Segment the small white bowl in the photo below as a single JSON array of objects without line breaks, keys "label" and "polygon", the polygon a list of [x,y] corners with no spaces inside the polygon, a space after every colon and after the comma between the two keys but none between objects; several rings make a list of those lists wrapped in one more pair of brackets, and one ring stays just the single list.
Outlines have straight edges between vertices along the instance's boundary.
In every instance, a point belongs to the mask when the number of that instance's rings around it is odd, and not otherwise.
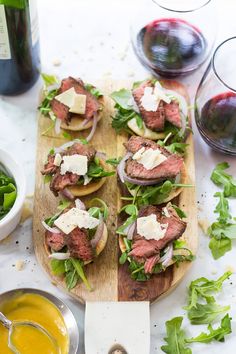
[{"label": "small white bowl", "polygon": [[[24,173],[22,166],[17,163],[8,152],[4,151],[5,150],[0,149],[0,162],[11,177],[13,177],[16,183],[17,191],[17,196],[15,202],[13,206],[9,212],[0,222],[0,241],[6,237],[11,234],[11,233],[16,227],[19,224],[26,192],[26,181]],[[1,170],[1,165],[0,168]]]}]

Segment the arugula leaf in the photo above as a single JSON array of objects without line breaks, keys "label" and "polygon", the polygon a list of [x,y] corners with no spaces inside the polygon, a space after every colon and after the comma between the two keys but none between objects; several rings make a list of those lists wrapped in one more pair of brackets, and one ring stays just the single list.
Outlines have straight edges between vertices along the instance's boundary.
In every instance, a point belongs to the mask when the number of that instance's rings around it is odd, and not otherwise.
[{"label": "arugula leaf", "polygon": [[62,134],[64,138],[69,140],[73,140],[73,139],[72,135],[67,132],[63,132],[63,134]]},{"label": "arugula leaf", "polygon": [[127,234],[127,230],[128,226],[132,224],[137,219],[138,215],[138,211],[137,207],[133,204],[127,204],[129,205],[125,205],[120,211],[120,213],[124,211],[126,214],[130,215],[126,220],[116,231],[116,233],[121,235],[125,235]]},{"label": "arugula leaf", "polygon": [[132,94],[130,90],[125,89],[121,89],[121,90],[113,92],[110,97],[115,101],[116,114],[112,119],[112,126],[116,131],[118,133],[123,130],[127,132],[131,132],[130,131],[127,124],[129,120],[135,118],[138,126],[141,129],[143,125],[143,121],[141,115],[134,111],[132,103]]},{"label": "arugula leaf", "polygon": [[207,232],[211,239],[209,245],[209,247],[215,260],[223,256],[224,254],[232,249],[232,244],[231,240],[236,238],[236,224],[229,223],[217,221],[218,222],[215,222],[209,227]]},{"label": "arugula leaf", "polygon": [[231,327],[231,319],[228,314],[221,320],[221,324],[218,328],[214,329],[210,324],[208,328],[209,333],[202,332],[201,334],[196,337],[184,340],[188,343],[198,342],[203,343],[208,343],[214,340],[222,342],[224,342],[225,338],[224,337],[232,332]]},{"label": "arugula leaf", "polygon": [[186,337],[184,330],[181,327],[183,319],[183,317],[176,317],[166,322],[166,327],[167,337],[163,339],[167,342],[167,345],[162,346],[161,349],[164,352],[168,354],[190,354],[192,353],[191,349],[186,346],[185,336]]},{"label": "arugula leaf", "polygon": [[79,278],[81,278],[85,285],[88,290],[91,291],[92,289],[87,279],[83,270],[83,263],[78,259],[72,258],[70,259],[74,268],[77,273],[77,276],[78,274]]},{"label": "arugula leaf", "polygon": [[54,75],[50,75],[43,73],[41,73],[41,76],[44,82],[45,87],[47,88],[47,87],[58,83],[58,78]]},{"label": "arugula leaf", "polygon": [[51,117],[52,121],[54,116],[50,115],[51,109],[51,102],[55,96],[56,96],[58,91],[57,89],[54,89],[48,92],[44,92],[47,94],[41,103],[38,108],[41,113],[45,116]]},{"label": "arugula leaf", "polygon": [[218,164],[217,164],[211,175],[211,180],[218,186],[224,187],[224,193],[225,197],[236,197],[236,179],[235,179],[230,175],[225,172],[225,170],[229,168],[230,166],[227,162],[223,162]]},{"label": "arugula leaf", "polygon": [[[108,210],[108,206],[107,205],[102,199],[98,198],[94,198],[89,202],[90,208],[89,207],[88,211],[92,217],[93,216],[99,219],[100,217],[101,214],[105,220],[108,218],[108,214],[109,214]],[[91,207],[95,204],[97,204],[97,203],[101,205],[101,207]]]},{"label": "arugula leaf", "polygon": [[165,146],[166,149],[172,153],[176,153],[181,155],[185,155],[186,153],[187,148],[189,144],[177,142],[175,142],[169,145]]},{"label": "arugula leaf", "polygon": [[104,96],[103,95],[100,90],[92,85],[93,84],[86,83],[85,85],[85,89],[91,93],[91,94],[97,98],[102,97],[100,96]]},{"label": "arugula leaf", "polygon": [[221,314],[228,311],[230,308],[230,306],[222,306],[214,302],[208,302],[210,303],[203,304],[197,303],[195,307],[191,308],[188,312],[188,317],[191,323],[194,324],[209,324],[216,320],[219,316]]},{"label": "arugula leaf", "polygon": [[17,196],[17,190],[15,182],[13,178],[7,175],[7,171],[5,174],[5,171],[4,166],[0,172],[0,220],[10,211],[14,204]]},{"label": "arugula leaf", "polygon": [[120,158],[111,158],[106,160],[106,163],[112,165],[113,166],[117,166],[120,162],[122,158],[123,157],[118,157]]},{"label": "arugula leaf", "polygon": [[188,296],[188,306],[184,308],[187,310],[191,310],[192,308],[196,308],[198,299],[205,299],[207,303],[215,301],[214,300],[214,296],[213,298],[212,293],[216,293],[222,290],[222,285],[224,281],[230,277],[232,273],[230,272],[225,272],[223,275],[216,280],[208,280],[207,278],[203,277],[197,279],[191,282],[189,287]]},{"label": "arugula leaf", "polygon": [[96,178],[100,178],[114,175],[116,173],[113,171],[105,171],[102,166],[97,164],[95,160],[94,162],[89,163],[87,175],[89,177]]},{"label": "arugula leaf", "polygon": [[222,237],[219,239],[212,237],[209,243],[209,247],[211,251],[213,258],[216,260],[223,256],[224,254],[232,249],[232,240],[226,237]]},{"label": "arugula leaf", "polygon": [[50,263],[51,265],[52,272],[56,275],[63,275],[65,272],[65,261],[63,260],[52,259]]},{"label": "arugula leaf", "polygon": [[231,219],[231,216],[229,212],[229,205],[228,200],[224,197],[224,193],[222,192],[216,192],[214,195],[214,197],[219,197],[219,201],[215,208],[214,213],[218,213],[219,215],[218,221],[226,221],[229,219]]},{"label": "arugula leaf", "polygon": [[111,98],[115,101],[117,105],[125,110],[132,110],[132,104],[130,103],[132,99],[132,92],[129,90],[123,88],[122,90],[116,91],[111,94]]},{"label": "arugula leaf", "polygon": [[165,200],[170,194],[173,189],[180,187],[192,187],[192,185],[182,184],[178,184],[173,182],[169,180],[166,180],[165,182],[159,185],[155,186],[137,186],[130,183],[125,183],[129,191],[136,190],[135,197],[131,198],[134,204],[136,199],[138,201],[136,202],[138,206],[154,204],[160,204],[164,202]]},{"label": "arugula leaf", "polygon": [[176,212],[178,216],[182,219],[187,217],[186,213],[180,208],[177,206],[173,204],[172,205],[172,206]]}]

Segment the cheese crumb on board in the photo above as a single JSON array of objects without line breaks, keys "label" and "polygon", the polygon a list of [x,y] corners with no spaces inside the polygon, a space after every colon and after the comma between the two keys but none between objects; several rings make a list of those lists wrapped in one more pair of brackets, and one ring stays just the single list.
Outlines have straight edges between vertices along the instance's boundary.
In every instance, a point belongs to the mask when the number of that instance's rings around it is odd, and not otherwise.
[{"label": "cheese crumb on board", "polygon": [[64,156],[62,160],[63,160],[61,166],[60,173],[61,175],[65,175],[67,172],[71,172],[81,176],[85,176],[88,171],[88,160],[87,156],[76,154],[69,156]]},{"label": "cheese crumb on board", "polygon": [[204,233],[205,234],[207,235],[207,231],[210,225],[209,221],[206,219],[199,219],[198,221],[198,225],[199,225],[201,229]]},{"label": "cheese crumb on board", "polygon": [[159,149],[153,150],[152,148],[144,150],[146,149],[143,147],[140,149],[133,155],[132,159],[143,165],[147,170],[151,170],[159,165],[166,160],[167,160],[167,157],[163,155]]},{"label": "cheese crumb on board", "polygon": [[151,215],[145,217],[141,217],[137,219],[137,233],[142,236],[146,238],[148,240],[152,239],[159,240],[165,237],[166,232],[168,227],[168,224],[163,224],[159,223],[156,219],[156,215],[155,214],[151,214]]},{"label": "cheese crumb on board", "polygon": [[76,228],[76,227],[89,229],[93,229],[98,226],[99,222],[99,220],[89,215],[88,211],[81,210],[77,208],[73,208],[68,211],[67,212],[62,214],[55,220],[54,225],[58,227],[60,230],[66,234],[68,234]]},{"label": "cheese crumb on board", "polygon": [[24,267],[25,263],[23,260],[19,260],[15,262],[17,263],[15,264],[17,272],[18,271],[22,271]]}]

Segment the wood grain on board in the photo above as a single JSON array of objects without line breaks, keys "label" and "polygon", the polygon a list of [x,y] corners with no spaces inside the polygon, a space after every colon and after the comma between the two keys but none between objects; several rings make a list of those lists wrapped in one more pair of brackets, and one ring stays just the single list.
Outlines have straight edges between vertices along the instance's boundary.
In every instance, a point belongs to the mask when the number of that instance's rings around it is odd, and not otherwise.
[{"label": "wood grain on board", "polygon": [[[96,196],[103,199],[109,207],[109,217],[107,223],[109,234],[107,245],[101,255],[92,263],[86,266],[85,272],[94,291],[87,291],[83,283],[81,283],[71,290],[70,294],[82,302],[89,301],[131,301],[148,300],[152,302],[175,287],[190,267],[191,263],[182,263],[178,268],[174,266],[170,267],[163,273],[153,276],[147,283],[136,282],[131,279],[126,265],[119,267],[118,260],[119,256],[118,241],[115,232],[117,224],[117,212],[121,206],[120,193],[116,176],[109,178],[100,190],[83,199],[88,207],[89,200]],[[44,248],[44,231],[41,221],[55,213],[59,198],[55,198],[48,186],[44,184],[42,176],[40,172],[46,159],[49,150],[53,147],[60,146],[65,142],[65,138],[56,136],[52,131],[43,134],[51,123],[49,119],[39,115],[36,172],[36,181],[34,207],[33,236],[36,255],[41,264],[56,285],[66,290],[63,277],[54,276],[50,269],[50,262]],[[114,113],[114,105],[112,100],[106,96],[103,115],[92,141],[92,145],[99,151],[105,152],[109,158],[122,156],[125,151],[123,144],[127,139],[127,134],[117,135],[111,127],[111,117]],[[189,248],[195,253],[197,248],[197,209],[195,197],[195,187],[191,188],[184,188],[177,202],[188,215],[188,226],[183,237],[186,241]],[[190,134],[187,143],[189,144],[187,156],[185,162],[188,172],[188,183],[195,185],[194,156],[193,139]],[[105,95],[108,95],[113,91],[124,87],[131,88],[131,81],[116,81],[107,80],[96,83]],[[165,86],[187,96],[183,86],[172,81],[167,81]],[[73,133],[73,137],[86,137],[88,132]]]}]

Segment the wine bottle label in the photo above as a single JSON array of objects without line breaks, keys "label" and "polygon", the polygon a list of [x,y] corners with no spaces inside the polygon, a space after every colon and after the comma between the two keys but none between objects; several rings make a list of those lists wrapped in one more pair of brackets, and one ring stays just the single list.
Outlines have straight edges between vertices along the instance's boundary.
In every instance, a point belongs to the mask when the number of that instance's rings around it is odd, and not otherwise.
[{"label": "wine bottle label", "polygon": [[0,5],[0,60],[2,59],[4,60],[11,59],[11,53],[10,48],[8,31],[6,19],[5,10],[4,5]]},{"label": "wine bottle label", "polygon": [[38,20],[37,5],[37,1],[35,0],[29,0],[29,10],[30,14],[31,30],[32,45],[34,46],[37,42],[39,38],[39,27]]}]

